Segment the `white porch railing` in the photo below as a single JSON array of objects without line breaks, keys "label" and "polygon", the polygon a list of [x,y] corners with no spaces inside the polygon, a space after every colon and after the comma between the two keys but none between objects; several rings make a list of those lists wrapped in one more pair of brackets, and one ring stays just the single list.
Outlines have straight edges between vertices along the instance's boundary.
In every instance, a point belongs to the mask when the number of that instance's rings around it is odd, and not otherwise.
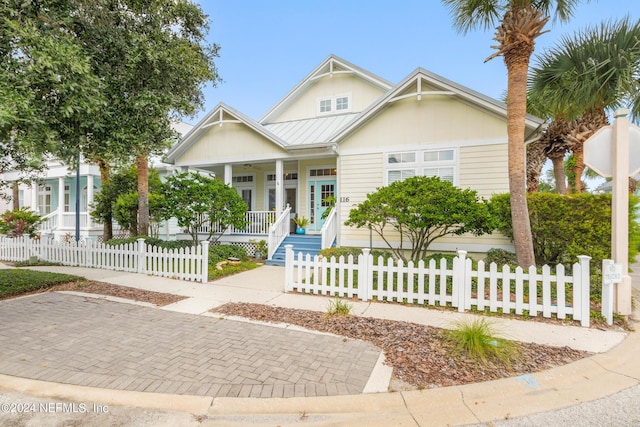
[{"label": "white porch railing", "polygon": [[42,216],[42,221],[43,220],[39,226],[40,231],[48,232],[53,230],[57,228],[58,218],[57,210],[46,215]]},{"label": "white porch railing", "polygon": [[[232,226],[225,232],[235,234],[268,234],[270,226],[276,221],[276,213],[273,211],[248,211],[245,216],[245,220],[247,225],[245,229],[239,229]],[[223,233],[226,231],[217,223],[205,222],[202,226],[197,229],[199,233],[209,234],[213,229],[213,233]]]},{"label": "white porch railing", "polygon": [[274,253],[279,246],[290,233],[290,222],[291,224],[290,216],[291,208],[288,204],[286,208],[282,213],[275,223],[269,228],[268,243],[268,259],[272,259]]},{"label": "white porch railing", "polygon": [[321,249],[330,248],[337,236],[339,226],[337,218],[337,209],[333,207],[329,215],[326,219],[321,230]]},{"label": "white porch railing", "polygon": [[442,259],[439,264],[432,260],[426,265],[424,261],[405,263],[391,259],[385,262],[381,256],[375,263],[367,248],[355,261],[353,256],[328,259],[299,254],[295,256],[291,245],[287,245],[285,268],[285,290],[327,295],[338,295],[346,297],[357,297],[365,301],[376,299],[380,301],[426,305],[452,306],[462,312],[474,307],[482,311],[513,313],[519,315],[551,317],[554,313],[560,320],[569,315],[587,328],[590,321],[590,291],[589,256],[583,256],[572,266],[573,276],[566,275],[563,264],[557,265],[553,274],[549,266],[544,266],[540,274],[533,266],[526,272],[518,266],[513,273],[507,265],[498,270],[496,263],[486,266],[483,261],[478,262],[476,271],[472,267],[471,259],[466,258],[466,251],[459,251],[451,269],[447,268],[446,260]]}]

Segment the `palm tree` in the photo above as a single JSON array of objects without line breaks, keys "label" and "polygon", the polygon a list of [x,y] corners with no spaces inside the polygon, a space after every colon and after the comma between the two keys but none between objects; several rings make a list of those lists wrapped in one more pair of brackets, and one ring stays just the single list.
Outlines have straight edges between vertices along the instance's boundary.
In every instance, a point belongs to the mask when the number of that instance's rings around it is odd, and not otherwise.
[{"label": "palm tree", "polygon": [[609,124],[607,112],[622,107],[630,107],[632,120],[638,118],[640,113],[640,84],[638,80],[638,72],[640,65],[640,22],[631,23],[627,18],[617,22],[606,22],[594,27],[590,27],[571,37],[564,37],[559,45],[537,58],[537,64],[533,69],[530,87],[530,92],[545,94],[545,98],[553,110],[553,117],[567,119],[563,138],[567,141],[575,159],[575,164],[572,174],[575,182],[568,183],[573,191],[580,192],[582,188],[581,180],[584,169],[583,150],[583,143],[599,129]]},{"label": "palm tree", "polygon": [[526,196],[525,145],[525,127],[527,82],[529,62],[535,47],[535,40],[542,34],[554,8],[553,15],[562,22],[568,20],[579,0],[441,0],[452,12],[455,26],[464,33],[473,28],[481,27],[486,30],[498,24],[494,39],[499,43],[492,47],[498,50],[486,60],[503,55],[508,74],[507,97],[507,126],[508,140],[509,184],[515,249],[519,266],[525,267],[535,265],[535,261]]}]

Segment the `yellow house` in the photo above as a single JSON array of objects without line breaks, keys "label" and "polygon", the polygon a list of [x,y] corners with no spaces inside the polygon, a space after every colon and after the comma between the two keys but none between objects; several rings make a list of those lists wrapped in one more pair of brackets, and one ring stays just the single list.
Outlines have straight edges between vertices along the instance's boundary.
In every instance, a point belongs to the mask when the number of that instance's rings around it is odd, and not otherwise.
[{"label": "yellow house", "polygon": [[[367,231],[344,226],[350,210],[365,199],[367,194],[394,181],[417,175],[439,176],[459,187],[475,189],[482,197],[508,191],[506,105],[421,68],[416,69],[397,85],[331,54],[257,121],[222,103],[209,112],[166,156],[166,161],[179,167],[208,171],[235,188],[249,206],[250,222],[267,221],[270,226],[269,255],[273,253],[292,228],[289,217],[303,216],[309,219],[307,235],[323,235],[323,245],[387,247]],[[471,252],[485,252],[492,247],[512,248],[510,241],[498,234],[478,237],[462,236],[444,238],[431,245],[437,251],[464,249]],[[544,121],[529,115],[526,120],[527,141],[536,137]],[[327,196],[335,196],[336,208],[328,218],[322,219],[323,212],[329,207]],[[264,227],[249,234],[268,233]]]}]

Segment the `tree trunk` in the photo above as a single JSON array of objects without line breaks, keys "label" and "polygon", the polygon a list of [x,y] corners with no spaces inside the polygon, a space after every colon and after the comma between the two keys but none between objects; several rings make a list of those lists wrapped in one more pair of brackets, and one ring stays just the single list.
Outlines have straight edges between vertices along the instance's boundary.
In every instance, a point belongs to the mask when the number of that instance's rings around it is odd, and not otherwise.
[{"label": "tree trunk", "polygon": [[148,161],[146,151],[136,157],[136,166],[138,174],[138,195],[139,199],[138,204],[138,236],[147,236],[148,232],[150,219],[148,195]]},{"label": "tree trunk", "polygon": [[530,143],[526,149],[526,162],[527,167],[526,171],[527,179],[527,193],[534,193],[538,191],[539,181],[542,170],[546,161],[546,156],[544,152],[545,145],[543,141],[539,140]]},{"label": "tree trunk", "polygon": [[13,206],[13,210],[18,210],[20,209],[19,198],[19,183],[18,181],[14,181],[12,185],[12,194]]},{"label": "tree trunk", "polygon": [[[103,226],[103,242],[113,239],[113,220],[111,211],[109,211],[105,218]],[[106,161],[102,160],[97,161],[99,167],[101,180],[102,185],[106,184],[110,178],[110,166]]]},{"label": "tree trunk", "polygon": [[560,155],[553,155],[550,157],[552,161],[556,189],[557,193],[563,195],[567,193],[566,178],[564,166],[564,154]]},{"label": "tree trunk", "polygon": [[507,107],[508,157],[508,163],[510,198],[512,216],[513,236],[518,265],[525,268],[535,264],[535,259],[526,194],[525,140],[526,95],[529,59],[533,51],[533,46],[522,43],[519,47],[515,47],[505,52],[504,57],[508,72]]}]

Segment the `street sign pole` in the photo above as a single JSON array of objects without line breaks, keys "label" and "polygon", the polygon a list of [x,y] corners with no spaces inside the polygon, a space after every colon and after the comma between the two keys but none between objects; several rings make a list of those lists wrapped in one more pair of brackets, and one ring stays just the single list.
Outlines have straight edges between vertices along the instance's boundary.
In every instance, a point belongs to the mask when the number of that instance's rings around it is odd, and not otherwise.
[{"label": "street sign pole", "polygon": [[622,279],[615,289],[615,312],[622,315],[628,315],[632,313],[631,304],[631,278],[628,273],[628,258],[629,202],[628,188],[630,144],[629,131],[628,110],[617,110],[614,115],[612,153],[613,157],[612,202],[612,257],[615,262],[622,265]]}]

